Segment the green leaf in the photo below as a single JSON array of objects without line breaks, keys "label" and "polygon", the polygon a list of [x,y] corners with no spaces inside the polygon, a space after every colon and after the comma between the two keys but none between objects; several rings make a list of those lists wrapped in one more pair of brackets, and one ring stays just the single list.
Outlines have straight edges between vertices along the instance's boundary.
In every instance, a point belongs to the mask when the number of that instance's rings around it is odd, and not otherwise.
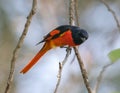
[{"label": "green leaf", "polygon": [[118,60],[119,58],[120,60],[120,48],[118,49],[112,50],[108,55],[111,61],[114,62]]},{"label": "green leaf", "polygon": [[112,92],[115,93],[120,93],[119,91],[117,92]]}]

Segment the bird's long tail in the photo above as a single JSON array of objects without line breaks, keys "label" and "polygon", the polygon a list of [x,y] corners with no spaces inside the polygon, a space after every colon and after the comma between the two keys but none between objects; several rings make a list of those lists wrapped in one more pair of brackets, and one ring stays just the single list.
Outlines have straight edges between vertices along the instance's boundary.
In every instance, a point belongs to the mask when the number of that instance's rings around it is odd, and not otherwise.
[{"label": "bird's long tail", "polygon": [[51,49],[50,44],[49,43],[45,43],[43,47],[36,55],[29,63],[30,64],[28,64],[19,72],[24,74],[25,73],[33,67],[33,65],[35,65],[38,61],[47,51]]}]

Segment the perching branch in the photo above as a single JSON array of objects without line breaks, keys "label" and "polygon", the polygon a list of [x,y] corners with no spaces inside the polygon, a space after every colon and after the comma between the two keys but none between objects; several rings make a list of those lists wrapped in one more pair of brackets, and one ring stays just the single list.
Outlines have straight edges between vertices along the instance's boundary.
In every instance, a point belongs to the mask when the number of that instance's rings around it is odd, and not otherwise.
[{"label": "perching branch", "polygon": [[71,25],[75,25],[75,1],[77,0],[70,0],[69,3],[69,24]]},{"label": "perching branch", "polygon": [[69,47],[66,49],[67,53],[63,61],[64,62],[59,63],[59,69],[57,77],[58,79],[55,90],[54,89],[54,93],[57,93],[57,91],[61,81],[62,71],[65,64],[66,63],[69,56],[71,52],[71,48]]},{"label": "perching branch", "polygon": [[[75,17],[77,21],[77,25],[79,25],[78,20],[78,14],[76,8],[77,10],[77,4],[76,6],[77,2],[76,0],[70,0],[69,7],[69,24],[71,25],[75,25],[75,21],[76,23],[75,19]],[[77,47],[73,47],[75,52],[75,54],[77,57],[81,70],[84,82],[88,91],[88,93],[92,93],[92,91],[89,84],[86,70],[84,67],[84,65],[82,61],[79,53]],[[67,53],[65,58],[63,62],[61,63],[63,64],[59,63],[59,66],[58,79],[54,93],[57,93],[57,90],[59,86],[61,80],[61,76],[63,67],[67,60],[69,55],[70,55],[70,51],[69,46],[67,52]]]},{"label": "perching branch", "polygon": [[[70,47],[67,48],[67,53],[62,63],[59,63],[59,69],[58,74],[58,78],[55,90],[54,89],[54,93],[57,93],[58,88],[60,84],[62,71],[65,63],[66,63],[71,51]],[[71,6],[74,6],[73,3],[72,4],[70,1],[69,6],[69,16],[70,14],[69,21],[70,19],[69,24],[74,24],[74,20],[73,22],[74,18],[73,20],[74,17],[71,16],[75,14],[74,13],[73,11],[74,11],[72,7],[71,9]],[[70,12],[71,11],[72,9],[72,12]]]},{"label": "perching branch", "polygon": [[78,26],[80,26],[79,20],[78,7],[78,0],[75,0],[75,12],[76,24]]},{"label": "perching branch", "polygon": [[[79,26],[80,26],[78,13],[78,0],[75,0],[75,13],[76,25]],[[73,63],[76,57],[75,54],[74,55],[71,61],[71,65]],[[70,15],[71,15],[71,14],[70,13]]]},{"label": "perching branch", "polygon": [[[90,87],[89,80],[88,79],[87,72],[84,66],[83,61],[82,61],[78,50],[77,47],[73,47],[74,49],[75,54],[77,58],[81,71],[84,82],[87,89],[88,93],[92,93],[92,91]],[[71,0],[70,3],[70,11],[69,9],[70,15],[70,25],[74,25],[74,16],[77,17],[79,16],[77,16],[77,10],[74,9],[76,9],[78,8],[75,8],[77,3],[77,1],[75,0]],[[76,13],[73,13],[73,9],[74,10],[76,11]],[[76,24],[79,25],[79,23]],[[78,18],[76,19],[78,20]],[[77,22],[78,22],[79,21],[77,21]]]},{"label": "perching branch", "polygon": [[112,10],[110,6],[109,6],[105,0],[100,0],[106,7],[107,8],[110,13],[111,11],[111,13],[113,16],[116,22],[117,26],[120,32],[120,24],[116,14],[114,11],[115,10]]},{"label": "perching branch", "polygon": [[100,73],[97,78],[97,81],[93,90],[94,92],[92,93],[97,93],[102,79],[103,77],[103,75],[107,68],[111,66],[113,63],[109,63],[111,64],[108,64],[104,66],[103,67],[101,71],[100,72]]},{"label": "perching branch", "polygon": [[85,68],[82,60],[81,59],[78,49],[75,47],[74,48],[75,53],[77,57],[77,58],[81,71],[84,82],[87,89],[88,93],[92,93],[92,89],[90,87],[89,80],[88,79],[87,72]]},{"label": "perching branch", "polygon": [[7,82],[6,89],[5,87],[5,92],[3,93],[9,93],[10,88],[13,80],[13,77],[15,69],[15,63],[20,49],[23,44],[24,39],[28,31],[28,29],[30,25],[32,18],[36,11],[37,1],[38,0],[33,0],[32,8],[27,18],[27,20],[22,34],[15,49],[14,49],[12,58],[11,63],[9,76]]}]

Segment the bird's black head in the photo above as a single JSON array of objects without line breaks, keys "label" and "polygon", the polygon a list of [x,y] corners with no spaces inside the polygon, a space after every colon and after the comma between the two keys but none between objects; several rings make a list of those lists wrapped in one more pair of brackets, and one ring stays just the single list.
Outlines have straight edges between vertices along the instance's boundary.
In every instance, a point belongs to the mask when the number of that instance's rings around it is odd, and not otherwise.
[{"label": "bird's black head", "polygon": [[74,26],[73,26],[71,30],[72,32],[72,36],[75,44],[78,45],[82,44],[82,43],[88,39],[88,33],[83,29],[78,28],[80,27]]}]

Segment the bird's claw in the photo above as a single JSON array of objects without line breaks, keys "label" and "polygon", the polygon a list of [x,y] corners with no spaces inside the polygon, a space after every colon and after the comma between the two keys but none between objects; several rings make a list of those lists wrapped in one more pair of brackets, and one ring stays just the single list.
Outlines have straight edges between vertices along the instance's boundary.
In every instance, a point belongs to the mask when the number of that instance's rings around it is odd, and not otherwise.
[{"label": "bird's claw", "polygon": [[71,55],[72,48],[71,47],[67,47],[66,50],[66,52],[70,52]]},{"label": "bird's claw", "polygon": [[60,48],[66,48],[66,52],[70,52],[71,53],[72,48],[68,46],[60,46]]}]

